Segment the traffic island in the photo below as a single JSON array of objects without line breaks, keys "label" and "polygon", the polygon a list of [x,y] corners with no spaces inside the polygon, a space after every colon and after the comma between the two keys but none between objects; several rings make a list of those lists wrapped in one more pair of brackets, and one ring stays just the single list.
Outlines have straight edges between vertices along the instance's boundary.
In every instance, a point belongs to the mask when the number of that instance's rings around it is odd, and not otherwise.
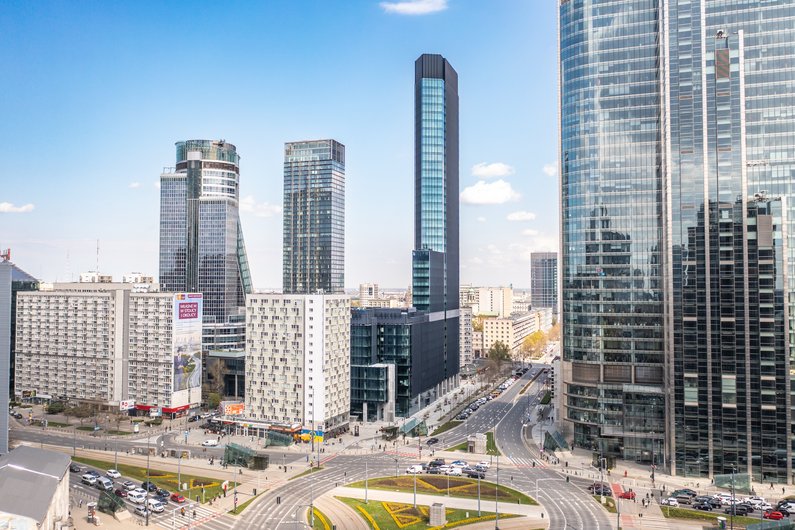
[{"label": "traffic island", "polygon": [[[335,497],[356,511],[368,524],[372,530],[427,530],[430,523],[430,517],[431,507],[419,504],[415,507],[411,504],[382,501],[370,501],[366,503],[362,500],[344,497]],[[496,520],[497,514],[493,512],[482,512],[479,517],[476,512],[468,510],[445,508],[446,528],[458,527],[485,521],[491,521]],[[512,514],[499,514],[500,520],[519,516]]]},{"label": "traffic island", "polygon": [[[497,447],[494,436],[494,432],[486,432],[486,455],[491,456],[501,456],[502,454]],[[469,446],[469,442],[466,441],[462,443],[449,448],[444,451],[454,452],[457,451],[464,452],[468,452]]]},{"label": "traffic island", "polygon": [[[421,475],[416,477],[416,490],[418,494],[444,496],[457,497],[471,499],[478,499],[478,480],[469,478],[443,475]],[[497,499],[500,503],[539,506],[534,499],[523,493],[503,485],[498,485],[492,482],[480,480],[480,500],[493,502]],[[398,477],[382,477],[369,479],[366,484],[369,489],[414,493],[415,480],[414,476],[407,475]],[[365,481],[358,481],[347,485],[347,487],[365,489]]]},{"label": "traffic island", "polygon": [[[677,519],[696,520],[707,521],[717,523],[717,518],[721,517],[729,521],[730,516],[721,512],[716,513],[676,507],[660,506],[662,513],[666,518]],[[734,516],[733,523],[735,529],[742,528],[762,522],[759,518],[746,517],[742,516]]]},{"label": "traffic island", "polygon": [[314,525],[312,525],[312,519],[311,515],[309,511],[307,511],[307,522],[313,530],[332,530],[335,526],[331,522],[330,518],[318,509],[314,507]]}]

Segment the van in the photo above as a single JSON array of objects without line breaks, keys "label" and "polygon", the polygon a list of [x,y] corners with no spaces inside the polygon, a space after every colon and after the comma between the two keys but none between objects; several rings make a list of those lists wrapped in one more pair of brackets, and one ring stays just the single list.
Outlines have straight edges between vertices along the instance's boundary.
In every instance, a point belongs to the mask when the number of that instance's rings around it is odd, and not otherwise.
[{"label": "van", "polygon": [[675,498],[679,505],[683,504],[688,505],[692,504],[692,499],[690,495],[687,495],[683,494],[681,495],[677,495]]},{"label": "van", "polygon": [[96,479],[95,485],[97,487],[95,488],[106,491],[111,491],[113,488],[113,481],[106,477],[100,477]]},{"label": "van", "polygon": [[84,474],[81,478],[81,482],[90,486],[92,486],[96,484],[97,478],[92,475],[88,474]]},{"label": "van", "polygon": [[423,472],[423,470],[422,465],[411,465],[406,469],[406,473],[409,474],[418,474]]},{"label": "van", "polygon": [[133,491],[128,493],[128,500],[136,504],[143,504],[146,499],[146,494],[139,491]]},{"label": "van", "polygon": [[154,513],[161,513],[165,510],[165,506],[158,499],[149,498],[146,503],[147,507]]}]

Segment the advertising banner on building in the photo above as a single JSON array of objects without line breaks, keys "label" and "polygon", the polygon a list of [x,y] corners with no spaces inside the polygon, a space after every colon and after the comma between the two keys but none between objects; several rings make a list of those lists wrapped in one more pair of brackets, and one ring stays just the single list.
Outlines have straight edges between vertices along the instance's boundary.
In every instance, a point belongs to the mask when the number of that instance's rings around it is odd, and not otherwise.
[{"label": "advertising banner on building", "polygon": [[178,293],[174,295],[173,318],[173,380],[174,406],[196,402],[194,394],[200,396],[202,377],[201,351],[202,339],[202,319],[203,301],[201,293]]},{"label": "advertising banner on building", "polygon": [[234,401],[222,401],[219,405],[219,410],[221,414],[225,416],[242,415],[244,414],[245,408],[244,402]]},{"label": "advertising banner on building", "polygon": [[127,411],[132,409],[135,408],[135,401],[133,400],[122,400],[120,401],[119,410],[122,411]]}]

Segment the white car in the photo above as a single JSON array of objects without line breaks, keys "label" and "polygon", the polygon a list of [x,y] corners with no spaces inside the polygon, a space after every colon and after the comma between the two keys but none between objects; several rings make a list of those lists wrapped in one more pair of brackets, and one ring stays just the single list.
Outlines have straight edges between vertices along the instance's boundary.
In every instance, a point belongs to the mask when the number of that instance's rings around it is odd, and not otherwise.
[{"label": "white car", "polygon": [[422,473],[423,469],[421,465],[411,465],[406,469],[406,473],[409,474],[418,474]]},{"label": "white car", "polygon": [[134,513],[143,517],[147,516],[147,515],[149,511],[142,504],[135,507]]},{"label": "white car", "polygon": [[669,497],[669,498],[664,499],[659,503],[662,505],[667,506],[678,507],[679,505],[678,501],[674,498],[673,497]]},{"label": "white car", "polygon": [[92,475],[88,474],[84,474],[81,478],[81,482],[88,485],[93,486],[96,484],[97,478]]},{"label": "white car", "polygon": [[149,498],[146,504],[149,509],[153,512],[157,513],[161,513],[165,511],[165,506],[161,502],[156,499]]},{"label": "white car", "polygon": [[134,491],[129,493],[127,499],[132,502],[136,504],[144,504],[147,495],[138,491]]},{"label": "white car", "polygon": [[452,476],[462,476],[462,467],[453,466],[448,469],[448,470],[446,474]]},{"label": "white car", "polygon": [[210,439],[203,441],[201,445],[205,447],[215,447],[218,445],[218,441],[214,439]]},{"label": "white car", "polygon": [[488,469],[490,466],[489,462],[486,461],[482,461],[477,464],[477,465],[485,468]]},{"label": "white car", "polygon": [[113,479],[116,479],[121,478],[121,474],[115,469],[108,469],[106,473],[107,476]]}]

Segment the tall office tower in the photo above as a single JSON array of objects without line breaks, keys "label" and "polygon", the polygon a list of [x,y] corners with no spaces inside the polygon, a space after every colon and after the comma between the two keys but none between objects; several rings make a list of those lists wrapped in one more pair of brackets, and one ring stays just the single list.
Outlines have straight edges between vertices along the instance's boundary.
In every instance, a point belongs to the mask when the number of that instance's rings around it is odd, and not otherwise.
[{"label": "tall office tower", "polygon": [[789,331],[795,323],[795,262],[786,254],[795,242],[795,217],[792,213],[795,171],[795,34],[795,6],[790,2],[727,3],[714,0],[609,0],[598,2],[560,2],[562,266],[564,417],[578,447],[592,447],[606,455],[659,464],[682,476],[711,477],[736,471],[763,482],[792,481],[791,357],[795,338]]},{"label": "tall office tower", "polygon": [[444,338],[444,347],[433,366],[438,366],[440,381],[457,375],[459,368],[459,189],[458,75],[448,61],[440,55],[423,54],[415,61],[415,204],[414,247],[412,258],[413,304],[418,310],[432,314],[431,323],[437,325]]},{"label": "tall office tower", "polygon": [[345,174],[345,146],[334,139],[285,143],[284,165],[283,250],[283,290],[285,294],[342,294],[344,289]]},{"label": "tall office tower", "polygon": [[552,308],[553,315],[557,316],[558,300],[558,283],[557,279],[558,265],[558,256],[556,252],[531,252],[531,302],[533,308]]},{"label": "tall office tower", "polygon": [[245,295],[253,292],[239,216],[239,158],[235,146],[222,140],[189,140],[176,143],[176,167],[167,169],[160,177],[161,191],[160,218],[160,289],[171,292],[200,292],[204,294],[203,335],[203,350],[243,349],[245,334]]}]

